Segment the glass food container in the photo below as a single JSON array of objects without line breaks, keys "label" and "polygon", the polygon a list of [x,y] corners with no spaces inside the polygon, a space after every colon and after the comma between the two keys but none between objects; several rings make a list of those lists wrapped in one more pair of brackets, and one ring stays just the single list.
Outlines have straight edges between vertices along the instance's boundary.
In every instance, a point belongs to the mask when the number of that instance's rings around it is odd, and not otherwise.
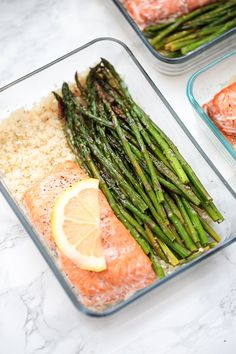
[{"label": "glass food container", "polygon": [[231,50],[236,49],[236,28],[231,29],[222,35],[209,42],[197,49],[185,55],[178,58],[167,58],[158,53],[151,45],[148,40],[135,22],[130,15],[120,0],[112,0],[112,1],[120,11],[127,21],[132,27],[140,38],[146,47],[152,54],[156,59],[154,62],[155,67],[161,72],[168,75],[179,75],[194,69],[195,68],[204,65],[208,63],[215,58],[228,52]]},{"label": "glass food container", "polygon": [[236,220],[235,216],[236,200],[236,194],[230,187],[211,161],[207,157],[152,81],[138,61],[126,45],[119,41],[111,38],[100,38],[94,40],[35,71],[5,86],[0,89],[0,122],[11,112],[22,106],[29,108],[36,102],[56,88],[60,88],[63,81],[73,80],[75,71],[82,72],[99,61],[100,57],[108,59],[122,76],[127,84],[134,98],[175,143],[201,179],[205,186],[212,195],[216,204],[226,218],[224,222],[216,226],[216,230],[220,233],[222,240],[218,246],[204,254],[199,258],[177,268],[163,279],[155,281],[151,286],[136,293],[124,301],[105,309],[98,311],[86,307],[81,303],[79,295],[75,288],[71,286],[60,266],[41,236],[30,222],[22,207],[18,204],[12,195],[2,173],[0,180],[0,190],[46,261],[65,291],[76,307],[85,314],[93,316],[105,316],[115,312],[154,289],[162,286],[178,275],[184,272],[233,243],[236,239]]},{"label": "glass food container", "polygon": [[[200,125],[208,135],[209,139],[214,142],[219,151],[225,156],[235,170],[236,172],[236,151],[233,146],[228,141],[203,109],[202,106],[213,98],[215,94],[234,81],[236,81],[236,50],[235,50],[219,58],[208,65],[202,68],[192,75],[187,84],[187,95],[190,102],[193,107],[198,119],[199,117],[207,124],[200,124]],[[211,130],[216,137],[212,137]]]}]

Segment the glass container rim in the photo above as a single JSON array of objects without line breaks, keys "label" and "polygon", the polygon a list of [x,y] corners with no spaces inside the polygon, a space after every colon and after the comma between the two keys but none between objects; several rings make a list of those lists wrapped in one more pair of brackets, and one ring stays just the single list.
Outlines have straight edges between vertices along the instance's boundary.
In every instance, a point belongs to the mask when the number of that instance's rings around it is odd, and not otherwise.
[{"label": "glass container rim", "polygon": [[193,93],[195,81],[204,73],[216,66],[220,63],[235,55],[236,57],[236,50],[234,50],[218,58],[196,71],[189,79],[187,83],[186,93],[189,100],[191,104],[195,110],[213,132],[214,134],[223,145],[235,161],[236,159],[236,151],[233,147],[209,117],[207,114],[200,105],[196,99],[194,93]]}]

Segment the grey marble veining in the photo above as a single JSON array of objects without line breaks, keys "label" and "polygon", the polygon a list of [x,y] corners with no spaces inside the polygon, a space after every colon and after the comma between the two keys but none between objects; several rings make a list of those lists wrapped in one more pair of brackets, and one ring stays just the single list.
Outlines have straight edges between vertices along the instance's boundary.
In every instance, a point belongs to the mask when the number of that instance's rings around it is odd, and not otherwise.
[{"label": "grey marble veining", "polygon": [[[113,316],[101,319],[89,318],[77,312],[31,241],[2,197],[0,198],[0,354],[31,354],[35,353],[50,354],[157,354],[236,354],[236,245],[230,246],[227,250],[198,266],[162,288],[155,291]],[[188,74],[178,78],[169,78],[157,73],[153,61],[142,44],[109,0],[60,0],[16,0],[6,1],[0,0],[0,37],[1,49],[0,72],[0,86],[5,84],[33,70],[96,37],[103,36],[112,36],[124,40],[134,52],[184,121],[188,123],[189,129],[195,129],[195,120],[185,97],[185,87]],[[212,154],[217,154],[211,146]]]}]

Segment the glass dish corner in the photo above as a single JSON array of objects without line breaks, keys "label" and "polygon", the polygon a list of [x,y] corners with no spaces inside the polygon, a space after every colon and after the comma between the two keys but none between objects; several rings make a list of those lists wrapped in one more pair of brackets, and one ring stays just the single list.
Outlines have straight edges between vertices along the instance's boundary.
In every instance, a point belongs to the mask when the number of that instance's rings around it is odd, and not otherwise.
[{"label": "glass dish corner", "polygon": [[232,79],[236,80],[236,74],[235,65],[232,64],[236,62],[236,50],[234,50],[218,58],[207,65],[203,67],[194,73],[188,80],[186,92],[188,99],[197,115],[197,117],[201,116],[201,118],[211,130],[220,143],[222,144],[224,148],[226,153],[230,155],[235,163],[236,159],[236,151],[219,130],[206,113],[202,107],[203,103],[207,102],[221,89],[228,84],[229,84]]}]

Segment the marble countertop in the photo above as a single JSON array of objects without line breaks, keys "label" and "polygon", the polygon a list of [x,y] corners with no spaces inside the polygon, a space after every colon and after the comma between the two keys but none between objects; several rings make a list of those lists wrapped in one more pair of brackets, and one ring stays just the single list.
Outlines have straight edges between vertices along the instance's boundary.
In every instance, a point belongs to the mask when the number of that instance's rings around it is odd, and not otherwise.
[{"label": "marble countertop", "polygon": [[[0,197],[0,354],[40,353],[45,354],[157,354],[235,354],[236,347],[236,244],[174,280],[169,284],[155,291],[113,316],[100,319],[86,317],[75,309],[4,199]],[[32,0],[12,1],[0,0],[0,42],[2,47],[0,65],[0,87],[5,84],[37,68],[96,37],[111,36],[121,39],[129,46],[187,126],[217,164],[221,170],[226,169],[224,160],[218,153],[213,144],[199,132],[192,110],[185,96],[185,86],[190,73],[177,77],[168,77],[157,72],[151,56],[110,1],[98,0]]]}]

